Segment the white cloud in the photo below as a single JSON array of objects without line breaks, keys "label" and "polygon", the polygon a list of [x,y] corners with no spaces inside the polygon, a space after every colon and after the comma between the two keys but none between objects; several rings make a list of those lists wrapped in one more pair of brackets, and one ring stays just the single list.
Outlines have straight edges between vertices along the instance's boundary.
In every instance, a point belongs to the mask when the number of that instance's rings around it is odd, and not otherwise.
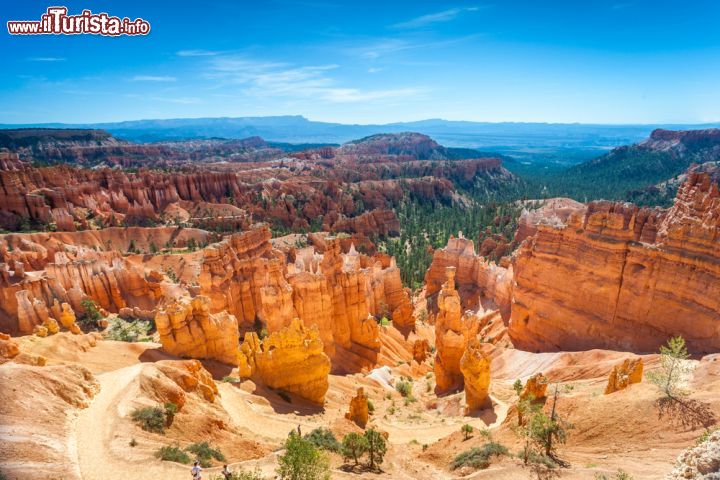
[{"label": "white cloud", "polygon": [[434,13],[416,17],[407,21],[391,25],[392,28],[403,29],[421,28],[433,24],[447,22],[453,20],[463,13],[478,11],[480,7],[467,7],[465,8],[454,8]]},{"label": "white cloud", "polygon": [[218,81],[226,85],[240,85],[244,94],[255,97],[282,97],[292,99],[306,99],[317,100],[333,103],[352,103],[384,99],[416,96],[426,91],[426,88],[412,87],[381,89],[363,89],[343,86],[330,73],[340,67],[334,64],[324,65],[298,66],[286,63],[272,62],[259,62],[240,57],[227,57],[223,56],[212,59],[206,78]]},{"label": "white cloud", "polygon": [[136,75],[129,80],[134,81],[138,81],[161,82],[173,82],[177,81],[177,77],[167,76],[163,76],[141,75]]},{"label": "white cloud", "polygon": [[220,54],[218,52],[199,49],[190,49],[186,50],[181,50],[176,52],[176,56],[187,57],[213,56]]},{"label": "white cloud", "polygon": [[65,61],[66,59],[67,58],[59,57],[31,57],[27,59],[28,61],[43,62],[56,62]]}]

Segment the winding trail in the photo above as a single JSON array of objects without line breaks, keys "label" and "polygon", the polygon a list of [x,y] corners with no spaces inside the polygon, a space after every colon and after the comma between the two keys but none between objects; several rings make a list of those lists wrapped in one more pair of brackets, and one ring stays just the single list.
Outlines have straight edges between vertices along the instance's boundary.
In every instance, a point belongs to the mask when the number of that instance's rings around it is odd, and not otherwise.
[{"label": "winding trail", "polygon": [[[128,441],[116,435],[116,426],[119,420],[130,412],[123,411],[124,399],[130,390],[136,388],[135,380],[143,368],[142,363],[98,375],[101,389],[87,409],[81,410],[75,424],[75,433],[78,463],[83,480],[126,480],[130,478],[179,479],[187,477],[187,468],[165,462],[149,462],[141,460],[144,456],[134,455],[130,448],[124,448],[122,457],[115,452],[112,445]],[[137,469],[141,469],[142,473],[138,474]]]}]

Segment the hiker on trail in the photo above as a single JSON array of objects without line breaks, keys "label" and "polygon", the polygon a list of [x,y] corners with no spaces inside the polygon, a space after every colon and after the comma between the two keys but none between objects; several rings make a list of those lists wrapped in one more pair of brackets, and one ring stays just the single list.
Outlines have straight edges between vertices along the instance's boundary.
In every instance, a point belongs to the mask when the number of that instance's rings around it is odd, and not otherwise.
[{"label": "hiker on trail", "polygon": [[201,474],[202,469],[198,461],[195,461],[193,466],[191,470],[192,478],[192,480],[200,480],[202,479]]},{"label": "hiker on trail", "polygon": [[221,472],[225,480],[230,480],[232,477],[232,473],[228,465],[224,465],[222,470]]}]

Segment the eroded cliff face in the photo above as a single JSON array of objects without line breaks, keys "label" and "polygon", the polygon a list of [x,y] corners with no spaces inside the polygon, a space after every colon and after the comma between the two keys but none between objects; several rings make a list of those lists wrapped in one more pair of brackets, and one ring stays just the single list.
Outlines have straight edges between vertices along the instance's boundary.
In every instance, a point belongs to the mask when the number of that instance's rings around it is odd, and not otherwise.
[{"label": "eroded cliff face", "polygon": [[192,299],[186,298],[170,304],[159,310],[155,317],[155,322],[160,339],[164,349],[173,355],[199,359],[213,359],[228,364],[234,364],[236,360],[239,338],[237,323],[235,317],[225,311],[211,314],[210,310],[209,299],[203,296],[198,296]]},{"label": "eroded cliff face", "polygon": [[312,246],[292,252],[293,262],[270,244],[270,230],[265,227],[228,237],[223,241],[206,248],[199,278],[200,292],[210,298],[213,312],[228,311],[237,317],[240,330],[244,332],[263,327],[272,333],[288,326],[295,317],[307,326],[318,325],[325,353],[334,360],[334,367],[342,371],[355,371],[374,364],[381,346],[379,328],[375,316],[392,315],[393,321],[404,327],[413,327],[414,321],[409,294],[401,285],[399,271],[393,261],[380,257],[370,257],[357,253],[352,246],[347,254],[341,253],[341,239],[323,239],[323,254],[318,253]]},{"label": "eroded cliff face", "polygon": [[506,268],[499,266],[480,255],[476,254],[473,241],[462,237],[456,238],[450,238],[446,247],[435,251],[432,262],[425,276],[426,292],[426,297],[433,297],[441,288],[445,279],[445,274],[447,267],[454,267],[456,272],[457,289],[463,309],[470,309],[480,313],[498,309],[506,320],[510,315],[512,280],[512,268]]},{"label": "eroded cliff face", "polygon": [[246,378],[256,378],[267,386],[297,395],[314,403],[323,405],[325,394],[329,388],[328,377],[331,366],[329,357],[325,355],[317,326],[307,328],[296,318],[289,325],[261,340],[254,332],[248,332],[237,356],[240,375]]},{"label": "eroded cliff face", "polygon": [[691,174],[679,191],[673,207],[668,210],[639,208],[631,204],[592,201],[587,209],[571,214],[565,227],[539,225],[537,233],[526,241],[516,254],[513,264],[514,278],[512,313],[509,331],[514,344],[521,349],[544,351],[604,348],[643,352],[654,351],[672,335],[683,335],[691,352],[717,351],[720,346],[720,202],[717,185],[705,174]]}]

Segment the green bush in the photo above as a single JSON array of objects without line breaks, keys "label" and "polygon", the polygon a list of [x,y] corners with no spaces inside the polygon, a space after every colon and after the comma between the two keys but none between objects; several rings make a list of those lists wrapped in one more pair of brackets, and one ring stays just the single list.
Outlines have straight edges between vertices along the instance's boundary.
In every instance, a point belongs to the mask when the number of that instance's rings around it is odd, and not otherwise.
[{"label": "green bush", "polygon": [[310,442],[298,436],[295,432],[291,432],[284,445],[285,452],[278,459],[279,464],[277,472],[281,479],[286,480],[327,480],[330,478],[329,461],[326,455],[318,449]]},{"label": "green bush", "polygon": [[84,311],[84,312],[79,315],[77,319],[78,323],[84,326],[95,328],[97,327],[98,321],[103,317],[100,313],[97,305],[93,299],[86,298],[81,301],[81,305]]},{"label": "green bush", "polygon": [[490,442],[479,448],[473,448],[457,455],[451,463],[451,468],[454,470],[463,467],[469,467],[477,469],[482,469],[487,468],[490,464],[490,458],[494,456],[501,456],[506,455],[509,453],[506,447],[496,442]]},{"label": "green bush", "polygon": [[367,402],[368,412],[371,414],[375,411],[374,404],[368,397]]},{"label": "green bush", "polygon": [[412,384],[409,382],[402,380],[396,384],[396,389],[403,397],[407,397],[411,395],[412,393]]},{"label": "green bush", "polygon": [[109,340],[128,342],[136,342],[146,339],[152,327],[150,322],[141,320],[127,321],[117,317],[110,320],[108,329],[105,334],[105,338]]},{"label": "green bush", "polygon": [[208,442],[201,442],[192,444],[186,447],[185,451],[193,453],[203,468],[211,467],[213,459],[223,462],[227,459],[220,450],[211,446]]},{"label": "green bush", "polygon": [[[242,471],[233,472],[229,478],[232,480],[263,480],[264,477],[259,469],[252,471],[248,471],[240,470]],[[226,480],[225,476],[221,475],[210,476],[210,480]]]},{"label": "green bush", "polygon": [[140,425],[143,430],[158,433],[164,433],[166,426],[167,419],[166,418],[166,412],[164,408],[158,406],[154,407],[146,407],[135,409],[131,414],[132,420]]},{"label": "green bush", "polygon": [[316,428],[302,438],[312,443],[315,447],[333,452],[339,452],[341,447],[340,443],[329,429],[321,428]]},{"label": "green bush", "polygon": [[358,465],[360,458],[368,451],[368,443],[366,438],[354,432],[348,434],[343,438],[342,445],[342,454],[345,461],[354,460],[354,464]]},{"label": "green bush", "polygon": [[466,441],[469,438],[473,431],[473,427],[469,424],[465,424],[461,427],[461,431]]},{"label": "green bush", "polygon": [[166,461],[171,461],[180,463],[185,464],[190,464],[191,462],[189,455],[176,444],[171,446],[170,445],[164,446],[155,452],[155,457],[161,460]]},{"label": "green bush", "polygon": [[364,432],[364,437],[367,442],[368,461],[370,470],[374,470],[383,462],[384,456],[387,451],[386,441],[381,433],[373,429],[369,429]]}]

